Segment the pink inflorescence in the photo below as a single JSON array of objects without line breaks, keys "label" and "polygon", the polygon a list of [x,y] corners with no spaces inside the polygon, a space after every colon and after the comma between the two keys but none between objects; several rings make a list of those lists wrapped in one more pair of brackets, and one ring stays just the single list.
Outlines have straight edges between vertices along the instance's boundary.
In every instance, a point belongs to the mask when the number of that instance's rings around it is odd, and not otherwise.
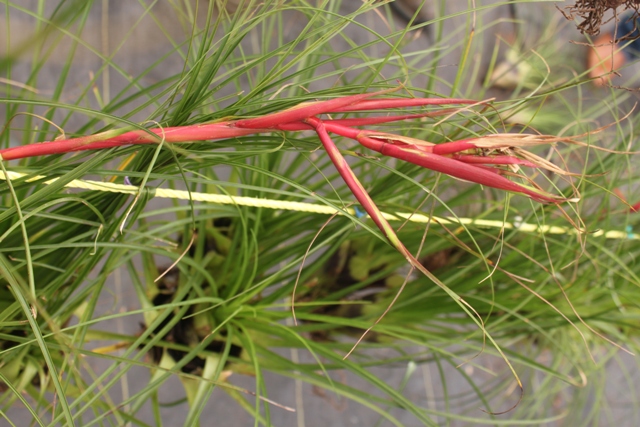
[{"label": "pink inflorescence", "polygon": [[412,163],[428,169],[468,181],[503,190],[520,193],[542,202],[556,202],[567,200],[532,187],[519,184],[503,176],[509,171],[503,167],[547,167],[543,162],[535,162],[536,157],[528,152],[526,158],[517,155],[523,153],[522,146],[545,143],[544,137],[536,140],[535,136],[527,135],[530,139],[524,143],[521,135],[497,135],[438,144],[399,135],[360,129],[365,126],[401,121],[430,116],[456,113],[455,109],[410,114],[342,119],[322,119],[318,117],[330,113],[358,112],[435,105],[466,105],[479,103],[465,99],[401,98],[371,98],[389,91],[340,97],[324,101],[304,103],[283,111],[258,117],[205,124],[131,131],[116,135],[112,131],[90,136],[32,144],[0,150],[1,159],[8,160],[37,156],[67,153],[75,151],[101,149],[135,144],[172,143],[225,139],[265,132],[315,130],[327,149],[328,137],[330,133],[353,139],[365,147],[381,154]]}]

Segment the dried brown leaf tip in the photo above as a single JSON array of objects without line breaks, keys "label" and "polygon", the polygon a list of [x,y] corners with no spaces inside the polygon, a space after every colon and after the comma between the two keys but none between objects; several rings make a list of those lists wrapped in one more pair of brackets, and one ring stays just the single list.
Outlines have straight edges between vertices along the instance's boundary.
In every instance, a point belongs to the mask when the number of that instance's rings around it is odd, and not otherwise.
[{"label": "dried brown leaf tip", "polygon": [[[618,15],[618,8],[622,6],[622,11],[633,10],[633,16],[629,19],[637,19],[640,15],[640,0],[577,0],[574,5],[566,7],[560,10],[567,19],[574,20],[577,18],[581,20],[577,27],[583,34],[587,34],[593,36],[599,35],[601,26],[609,22],[613,19],[619,20]],[[609,18],[604,17],[608,11],[613,11],[613,16]],[[619,36],[623,38],[628,35],[622,34]]]}]

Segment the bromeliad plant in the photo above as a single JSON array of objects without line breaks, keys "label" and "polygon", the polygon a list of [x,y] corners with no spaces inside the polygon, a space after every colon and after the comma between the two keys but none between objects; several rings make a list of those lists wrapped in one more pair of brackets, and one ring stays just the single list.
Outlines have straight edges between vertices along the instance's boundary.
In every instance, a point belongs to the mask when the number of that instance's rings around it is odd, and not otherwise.
[{"label": "bromeliad plant", "polygon": [[279,131],[315,131],[332,162],[355,197],[388,241],[416,268],[440,284],[406,248],[351,169],[331,137],[330,133],[355,140],[363,146],[376,152],[463,180],[502,190],[523,194],[539,202],[556,203],[570,199],[543,191],[530,180],[530,185],[518,184],[506,176],[523,176],[517,173],[521,167],[539,168],[564,175],[570,174],[548,161],[525,150],[526,147],[572,140],[560,137],[517,134],[493,135],[438,144],[401,135],[360,129],[360,127],[440,115],[455,115],[458,110],[454,109],[409,114],[359,118],[323,119],[322,115],[438,105],[483,105],[487,103],[464,99],[401,98],[375,98],[392,90],[340,97],[330,100],[304,103],[283,111],[252,118],[227,120],[206,124],[130,131],[118,134],[112,131],[84,137],[51,141],[0,150],[0,160],[10,160],[87,150],[93,150],[139,144],[179,143],[233,138],[252,134]]},{"label": "bromeliad plant", "polygon": [[[563,170],[526,152],[530,145],[562,142],[562,138],[514,134],[495,135],[496,115],[477,113],[491,96],[474,86],[483,70],[471,56],[491,56],[475,36],[492,27],[482,16],[491,7],[471,8],[466,16],[449,10],[455,2],[424,2],[438,10],[433,22],[396,28],[393,19],[382,20],[389,2],[246,0],[238,13],[216,13],[217,2],[148,2],[137,22],[152,22],[152,43],[141,44],[139,34],[127,33],[125,42],[154,56],[142,73],[121,63],[114,43],[96,51],[82,29],[96,27],[90,1],[43,2],[29,11],[22,2],[7,1],[7,34],[29,34],[24,19],[13,20],[15,14],[38,17],[33,37],[7,39],[10,56],[0,58],[3,122],[1,164],[12,171],[2,185],[0,268],[4,292],[0,340],[0,375],[9,388],[0,412],[14,418],[7,401],[18,399],[37,425],[161,424],[167,399],[184,397],[166,382],[179,377],[187,389],[186,425],[195,425],[225,405],[226,393],[259,424],[293,424],[263,397],[304,410],[303,404],[274,394],[264,372],[340,395],[397,425],[460,422],[510,423],[486,418],[476,407],[495,412],[513,404],[514,371],[522,379],[527,398],[509,417],[521,423],[548,423],[553,399],[574,383],[575,370],[557,368],[534,355],[547,355],[570,365],[585,358],[584,344],[568,321],[535,296],[540,295],[570,317],[572,311],[552,280],[569,289],[569,299],[597,330],[623,344],[634,320],[638,250],[635,240],[614,245],[596,238],[579,248],[572,234],[556,235],[514,226],[517,216],[530,225],[551,226],[561,220],[522,197],[502,203],[476,186],[452,188],[450,179],[432,179],[424,168],[552,204],[565,199],[545,192],[520,171],[537,167],[536,181]],[[542,83],[536,93],[512,93],[504,106],[555,112],[562,126],[544,130],[544,134],[585,134],[603,111],[603,102],[619,106],[620,97],[577,104],[579,78],[557,79],[561,64],[547,81],[563,81],[562,87]],[[588,203],[601,203],[604,190],[618,187],[629,169],[615,156],[597,154],[598,158],[572,158],[571,169],[590,177],[580,180],[583,203],[577,206],[587,230],[620,228],[621,216],[588,215]],[[394,368],[426,362],[424,368],[449,364],[455,372],[440,374],[443,388],[416,403],[397,385],[376,375],[374,367]],[[358,199],[394,247],[366,220],[356,229],[348,218],[324,224],[326,216],[286,210],[285,204],[302,199],[337,206],[349,205],[334,164]],[[375,205],[404,216],[416,210],[428,186],[433,190],[421,218],[455,214],[473,217],[473,223],[390,226]],[[106,186],[68,193],[63,186],[88,176],[111,182],[128,177],[137,186],[126,194],[101,192]],[[477,366],[493,370],[488,358],[510,371],[490,381],[468,375],[462,395],[448,379]],[[273,202],[278,212],[254,205],[220,206],[202,198],[216,193]],[[344,254],[350,276],[338,281],[323,262]],[[442,24],[433,42],[411,49],[412,34]],[[410,99],[379,91],[400,80],[408,92],[442,99]],[[408,272],[405,258],[425,272],[435,271],[439,279],[411,274],[404,293],[396,298]],[[386,316],[346,360],[342,359],[356,338],[386,312]],[[194,197],[167,202],[154,187],[165,192],[184,187]],[[377,154],[347,160],[350,140]],[[637,125],[619,128],[619,143],[635,140]],[[166,18],[168,43],[156,43],[157,23]],[[52,141],[52,123],[82,138],[59,137]],[[120,24],[136,14],[125,7],[118,15],[105,16]],[[565,97],[568,108],[550,108],[548,96]],[[232,383],[251,382],[244,394],[226,380],[228,370],[235,372]],[[417,130],[432,116],[445,117],[429,131]],[[535,281],[527,292],[507,272]],[[170,38],[175,21],[184,23],[184,37]],[[289,307],[293,295],[299,324],[295,327]],[[92,64],[77,57],[83,51],[92,56],[102,52]],[[307,250],[309,254],[294,293],[298,269]],[[505,356],[524,340],[533,347]],[[216,144],[170,145],[226,138]],[[429,253],[444,258],[439,267],[425,258]],[[497,223],[497,229],[485,229],[478,219]],[[132,128],[101,127],[103,120]],[[362,26],[369,19],[391,27]],[[132,394],[124,395],[128,381],[136,382]],[[49,48],[64,42],[63,56]],[[53,155],[13,162],[8,160],[48,154]],[[318,147],[318,134],[332,161]],[[444,105],[441,111],[425,111],[431,105]],[[104,148],[100,153],[67,153]],[[531,366],[536,378],[521,375]],[[123,393],[111,396],[120,380]],[[358,382],[336,378],[344,372]],[[447,294],[429,281],[447,285]],[[527,119],[519,124],[541,130]],[[175,270],[158,279],[171,263]]]}]

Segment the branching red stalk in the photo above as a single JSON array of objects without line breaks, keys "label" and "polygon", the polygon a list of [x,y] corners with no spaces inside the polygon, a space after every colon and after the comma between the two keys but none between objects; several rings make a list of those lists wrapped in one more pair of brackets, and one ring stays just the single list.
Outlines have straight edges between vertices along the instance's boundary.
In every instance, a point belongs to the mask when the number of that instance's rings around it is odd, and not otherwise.
[{"label": "branching red stalk", "polygon": [[[382,213],[357,178],[335,144],[329,136],[325,123],[313,116],[304,120],[314,127],[324,147],[341,176],[356,198],[392,246],[408,261],[411,266],[419,271],[431,280],[457,302],[464,311],[471,317],[475,317],[479,327],[484,331],[484,325],[482,319],[474,308],[451,290],[420,263],[416,257],[406,248]],[[358,344],[374,326],[370,326],[348,353],[344,356],[345,360],[354,350]],[[399,293],[390,305],[377,320],[374,325],[384,317],[398,297]]]},{"label": "branching red stalk", "polygon": [[[146,131],[138,130],[119,134],[113,131],[90,136],[28,145],[0,150],[0,161],[85,150],[101,149],[134,144],[148,144],[161,142],[174,143],[226,139],[264,132],[314,130],[330,158],[348,187],[390,244],[401,253],[411,266],[421,272],[439,286],[449,295],[471,316],[477,318],[476,323],[483,329],[482,320],[472,307],[429,272],[404,245],[355,175],[331,138],[329,132],[355,140],[365,147],[380,153],[458,178],[491,187],[523,194],[537,201],[557,203],[566,200],[516,183],[503,176],[509,172],[490,165],[541,167],[560,173],[564,172],[549,162],[538,158],[522,150],[523,141],[518,149],[510,150],[508,144],[514,137],[498,138],[482,142],[478,139],[470,139],[440,144],[436,144],[398,135],[357,129],[357,127],[445,114],[454,114],[455,110],[443,110],[425,113],[331,120],[322,120],[316,117],[322,114],[435,105],[468,104],[478,104],[474,101],[461,99],[427,99],[391,98],[374,100],[368,99],[390,91],[348,96],[325,101],[305,103],[283,111],[254,118],[191,126],[150,129]],[[544,139],[533,136],[526,144],[557,141],[557,138]],[[527,159],[502,154],[493,155],[493,153],[515,153]]]},{"label": "branching red stalk", "polygon": [[328,155],[343,179],[358,201],[393,247],[397,249],[408,261],[411,265],[430,277],[431,275],[409,251],[399,239],[394,230],[373,201],[352,170],[329,135],[324,122],[315,117],[305,118],[305,122],[310,124],[316,131],[323,146]]},{"label": "branching red stalk", "polygon": [[[257,118],[198,125],[163,128],[153,128],[146,131],[139,130],[118,134],[114,131],[83,137],[32,144],[0,150],[0,159],[11,160],[46,155],[62,154],[70,152],[111,148],[125,145],[158,143],[162,140],[169,143],[201,141],[233,138],[258,133],[266,133],[275,129],[293,131],[313,129],[301,121],[307,117],[329,112],[352,111],[359,111],[373,108],[378,109],[398,108],[414,106],[464,104],[474,103],[476,101],[451,99],[395,98],[376,100],[366,100],[366,98],[389,92],[386,90],[377,92],[339,98],[331,100],[303,104],[291,109]],[[340,119],[335,122],[347,126],[363,126],[447,114],[455,111],[450,109],[433,112],[395,116],[365,118]]]},{"label": "branching red stalk", "polygon": [[[331,132],[357,141],[365,147],[380,153],[458,178],[498,189],[520,193],[542,202],[558,202],[564,199],[518,184],[502,176],[507,171],[490,167],[501,165],[539,167],[532,161],[508,155],[492,155],[493,151],[510,148],[500,141],[492,143],[489,150],[479,144],[479,139],[470,139],[437,144],[392,134],[362,130],[354,127],[401,121],[430,116],[455,113],[455,109],[450,109],[412,114],[328,120],[320,120],[316,116],[323,113],[372,110],[433,105],[475,104],[475,101],[462,99],[385,98],[381,99],[368,99],[374,96],[390,92],[386,91],[349,96],[323,101],[305,103],[283,111],[254,118],[180,127],[154,128],[147,131],[137,130],[118,134],[114,131],[83,137],[28,145],[0,150],[1,159],[9,160],[35,156],[67,153],[76,151],[102,149],[135,144],[174,143],[225,139],[278,130],[289,131],[314,130],[325,139],[323,143],[327,149],[325,133]],[[375,223],[382,229],[386,225]],[[474,155],[479,149],[481,155]]]},{"label": "branching red stalk", "polygon": [[413,163],[414,164],[464,180],[495,188],[513,192],[526,194],[533,199],[540,202],[555,202],[559,201],[557,198],[545,196],[516,183],[498,174],[493,173],[481,167],[477,167],[471,164],[461,162],[451,158],[435,155],[435,154],[409,148],[405,148],[390,144],[384,144],[379,153]]},{"label": "branching red stalk", "polygon": [[[411,145],[403,142],[396,144],[385,139],[366,136],[375,133],[342,127],[333,123],[326,124],[326,128],[333,132],[356,140],[365,147],[385,155],[409,162],[428,169],[447,174],[454,177],[498,189],[524,194],[537,201],[554,203],[565,200],[533,190],[516,183],[487,168],[471,163],[491,164],[521,164],[533,167],[538,166],[528,161],[507,156],[498,156],[494,163],[489,156],[464,156],[462,161],[458,159],[435,154],[437,145],[430,147]],[[461,144],[447,143],[448,147],[443,153],[451,153],[476,147],[471,143],[466,141]],[[428,152],[431,147],[433,152]]]}]

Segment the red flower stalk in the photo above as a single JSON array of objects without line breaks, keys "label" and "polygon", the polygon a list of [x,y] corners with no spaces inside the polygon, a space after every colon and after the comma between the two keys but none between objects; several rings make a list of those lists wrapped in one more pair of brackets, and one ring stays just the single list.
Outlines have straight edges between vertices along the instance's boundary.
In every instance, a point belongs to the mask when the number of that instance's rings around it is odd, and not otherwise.
[{"label": "red flower stalk", "polygon": [[[453,109],[410,114],[360,118],[322,120],[316,116],[324,114],[436,105],[479,104],[473,100],[457,99],[394,98],[368,99],[390,91],[348,96],[324,101],[305,103],[283,111],[254,118],[180,127],[158,128],[125,132],[112,131],[90,136],[46,142],[0,150],[0,161],[85,150],[101,149],[136,144],[177,143],[231,138],[266,132],[314,130],[346,184],[380,230],[392,245],[416,268],[435,282],[453,297],[459,298],[420,264],[402,243],[349,166],[329,135],[333,133],[355,140],[365,147],[385,155],[409,162],[457,178],[495,188],[527,195],[536,201],[557,203],[566,200],[535,188],[511,181],[504,175],[513,175],[520,166],[546,169],[556,173],[569,174],[553,164],[524,150],[526,146],[571,140],[547,136],[507,134],[436,144],[404,136],[358,129],[355,127],[454,113]],[[463,301],[458,302],[470,314]]]},{"label": "red flower stalk", "polygon": [[341,97],[324,101],[303,103],[283,111],[255,118],[235,120],[208,124],[132,131],[119,134],[115,131],[84,137],[33,144],[0,150],[1,159],[9,160],[42,155],[58,154],[83,150],[101,149],[134,144],[150,144],[162,141],[172,143],[224,139],[277,130],[285,131],[318,130],[320,120],[323,130],[356,140],[362,145],[379,153],[418,165],[460,179],[499,189],[520,193],[542,202],[557,202],[566,200],[534,188],[513,182],[504,176],[509,171],[495,167],[506,166],[516,170],[518,166],[547,169],[562,174],[566,172],[547,161],[521,149],[530,145],[555,143],[559,138],[531,135],[507,134],[436,144],[398,135],[357,129],[356,127],[455,113],[455,108],[421,113],[386,116],[329,120],[317,119],[317,115],[333,112],[347,112],[433,105],[476,104],[475,101],[463,99],[395,98],[370,99],[371,97],[390,92],[387,91]]},{"label": "red flower stalk", "polygon": [[[517,147],[510,147],[506,141],[488,143],[481,138],[436,145],[428,142],[392,134],[366,131],[349,128],[334,122],[326,121],[325,128],[329,131],[356,140],[365,147],[385,155],[409,162],[450,176],[490,187],[523,194],[542,202],[558,202],[568,200],[543,191],[516,183],[502,176],[503,170],[487,168],[487,165],[506,165],[515,166],[519,165],[536,168],[543,168],[566,175],[566,173],[549,162],[530,153],[526,153]],[[457,153],[472,150],[482,150],[488,148],[495,150],[510,150],[515,153],[522,154],[525,158],[508,155],[462,155]],[[521,145],[517,137],[512,135],[514,145]],[[543,143],[538,140],[530,140],[529,145]]]},{"label": "red flower stalk", "polygon": [[[118,134],[121,131],[110,131],[90,136],[45,142],[4,149],[0,149],[0,160],[11,160],[46,155],[60,154],[77,151],[101,149],[130,145],[159,143],[161,141],[173,143],[226,139],[258,133],[272,132],[277,129],[294,131],[312,128],[302,120],[316,115],[333,112],[359,111],[414,106],[465,104],[476,104],[474,100],[456,99],[409,98],[388,98],[368,101],[367,98],[393,91],[386,90],[372,93],[342,97],[326,101],[303,103],[284,111],[255,118],[228,121],[206,124],[132,131]],[[335,120],[345,126],[363,126],[452,113],[454,109],[432,112],[395,116]]]}]

